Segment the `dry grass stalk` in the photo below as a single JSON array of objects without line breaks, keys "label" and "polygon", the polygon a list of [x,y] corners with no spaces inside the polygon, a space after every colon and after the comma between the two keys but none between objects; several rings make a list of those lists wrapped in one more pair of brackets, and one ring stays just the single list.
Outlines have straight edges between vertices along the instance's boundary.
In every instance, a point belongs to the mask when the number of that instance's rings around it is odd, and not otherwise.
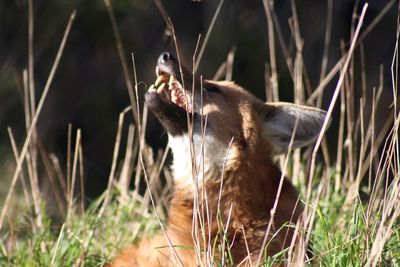
[{"label": "dry grass stalk", "polygon": [[[333,0],[328,0],[327,3],[327,14],[325,35],[324,42],[324,47],[321,65],[321,70],[320,75],[319,84],[321,84],[326,74],[328,62],[329,54],[329,49],[331,37],[332,25],[333,4]],[[323,94],[320,94],[317,101],[317,107],[321,107],[322,99]]]},{"label": "dry grass stalk", "polygon": [[[35,86],[34,81],[34,52],[33,47],[34,25],[33,5],[32,0],[28,0],[28,69],[29,91],[29,102],[30,114],[35,114],[36,112]],[[31,168],[33,172],[33,180],[32,189],[34,193],[34,199],[39,199],[39,192],[37,162],[37,136],[36,127],[33,128],[33,130],[29,150],[30,158],[30,162]],[[37,201],[34,200],[35,208],[38,211],[35,211],[40,213]],[[38,225],[41,225],[41,219],[39,215],[38,221]],[[28,124],[32,123],[29,120]]]},{"label": "dry grass stalk", "polygon": [[[286,45],[284,39],[280,25],[279,21],[274,9],[273,4],[271,4],[269,5],[273,21],[273,24],[275,27],[276,32],[284,57],[285,58],[288,69],[291,76],[293,79],[293,65],[291,56],[289,52],[289,50]],[[272,2],[271,2],[269,3],[274,3]]]},{"label": "dry grass stalk", "polygon": [[270,233],[273,222],[275,217],[276,211],[279,201],[283,185],[289,160],[289,156],[292,150],[294,139],[294,138],[296,134],[298,123],[298,118],[295,122],[295,123],[292,135],[289,143],[288,150],[282,170],[281,176],[275,200],[273,206],[270,211],[270,218],[264,238],[256,264],[256,267],[260,265],[264,255],[264,250],[268,241],[270,237]]},{"label": "dry grass stalk", "polygon": [[137,106],[137,99],[135,98],[134,91],[131,78],[129,73],[129,69],[126,56],[123,45],[119,30],[117,24],[112,6],[110,0],[103,0],[109,16],[111,22],[112,28],[116,42],[116,46],[121,63],[126,85],[128,90],[129,98],[131,103],[134,120],[136,125],[138,124],[139,118],[137,111],[138,107]]},{"label": "dry grass stalk", "polygon": [[342,170],[342,164],[343,152],[342,154],[344,143],[344,136],[345,114],[345,105],[346,107],[345,98],[345,94],[344,90],[340,90],[340,115],[338,133],[338,145],[336,162],[335,187],[335,191],[338,192],[340,188],[342,183],[341,181],[342,177],[341,178]]},{"label": "dry grass stalk", "polygon": [[[194,71],[196,71],[200,63],[206,47],[212,31],[215,24],[217,18],[224,2],[224,0],[220,0],[213,17],[211,21],[206,34],[203,42],[196,60],[195,64]],[[173,32],[173,37],[175,41],[175,45],[176,43],[176,37],[174,33]]]},{"label": "dry grass stalk", "polygon": [[[71,27],[75,17],[76,11],[73,11],[70,17],[60,45],[53,65],[48,78],[44,89],[36,110],[36,112],[33,116],[24,144],[22,148],[12,180],[16,180],[22,168],[22,165],[27,155],[30,142],[33,133],[39,116],[43,106],[45,100],[47,96],[53,79],[62,55]],[[12,194],[12,190],[7,193],[5,204],[2,209],[0,216],[0,229],[2,228],[4,220],[5,215],[7,211],[9,203]]]},{"label": "dry grass stalk", "polygon": [[134,125],[130,123],[129,127],[128,132],[126,149],[121,172],[118,181],[118,187],[121,193],[121,197],[120,202],[125,203],[128,199],[128,194],[131,178],[133,161],[132,163],[132,154],[134,139],[134,131],[135,133]]},{"label": "dry grass stalk", "polygon": [[[46,171],[49,180],[49,184],[47,190],[47,194],[42,188],[42,192],[41,196],[44,200],[47,196],[51,197],[54,196],[58,212],[61,217],[64,217],[66,213],[66,209],[65,204],[67,199],[68,198],[64,197],[64,193],[60,190],[57,182],[55,178],[55,174],[49,157],[47,153],[44,148],[44,146],[40,141],[40,139],[38,139],[38,146],[39,150],[40,158],[42,161]],[[82,162],[79,158],[80,166],[82,166]],[[81,172],[80,176],[81,178],[83,174]]]},{"label": "dry grass stalk", "polygon": [[[149,178],[147,174],[146,166],[143,159],[144,144],[144,135],[141,134],[145,132],[142,129],[142,125],[140,121],[138,121],[137,127],[140,134],[139,140],[143,140],[143,142],[139,142],[140,146],[139,147],[139,161],[141,165],[143,171],[144,177],[146,183],[147,189],[152,206],[154,210],[154,214],[161,228],[163,234],[167,241],[170,251],[173,256],[172,263],[173,261],[174,265],[183,266],[183,264],[169,238],[166,232],[160,217],[158,213],[151,189]],[[139,87],[135,86],[135,90],[136,102],[138,99],[138,88]],[[138,102],[137,102],[136,105],[138,117],[139,119],[140,113]],[[134,56],[133,58],[133,65],[135,70]],[[144,116],[145,119],[148,116]],[[175,41],[176,43],[176,38]]]},{"label": "dry grass stalk", "polygon": [[120,146],[122,131],[124,120],[126,113],[132,108],[128,107],[127,107],[120,113],[118,123],[116,138],[114,146],[113,155],[110,173],[108,178],[108,182],[103,203],[101,208],[98,214],[98,218],[102,217],[111,199],[111,195],[113,182],[114,181],[117,164],[118,157]]},{"label": "dry grass stalk", "polygon": [[269,63],[271,67],[270,74],[267,76],[270,77],[269,81],[268,81],[271,86],[270,90],[272,90],[273,99],[272,97],[271,101],[275,101],[275,102],[279,101],[278,80],[276,61],[275,46],[274,29],[273,27],[274,25],[272,17],[271,5],[271,1],[269,0],[263,0],[263,3],[266,15],[267,20],[268,40],[270,63]]},{"label": "dry grass stalk", "polygon": [[76,134],[75,145],[73,161],[72,170],[71,185],[69,193],[68,191],[68,195],[67,206],[68,204],[67,213],[67,219],[65,220],[69,221],[74,211],[74,206],[75,208],[74,201],[74,195],[76,183],[77,170],[78,166],[79,154],[79,149],[81,141],[81,131],[82,130],[78,129]]},{"label": "dry grass stalk", "polygon": [[[25,175],[23,170],[21,170],[20,177],[19,175],[22,186],[24,195],[25,203],[26,201],[26,206],[29,207],[31,202],[30,193],[29,195],[28,185],[26,184],[26,180]],[[17,161],[19,157],[19,155],[16,143],[13,135],[12,131],[13,130],[9,127],[7,128],[13,152],[16,161]],[[10,191],[14,192],[18,177],[16,179],[12,180],[9,190]],[[32,223],[32,226],[34,229],[36,224]],[[7,204],[6,202],[5,205]]]},{"label": "dry grass stalk", "polygon": [[[34,208],[35,214],[38,214],[38,216],[35,216],[36,223],[36,227],[41,228],[42,226],[42,217],[39,200],[41,199],[39,186],[37,174],[36,164],[34,164],[34,159],[32,156],[37,157],[33,155],[35,155],[36,151],[36,143],[33,139],[31,145],[29,145],[27,149],[26,160],[26,165],[28,173],[28,177],[31,191],[32,195],[32,200]],[[33,115],[31,106],[32,102],[29,98],[30,92],[28,85],[29,81],[28,73],[25,69],[23,72],[24,97],[24,107],[25,119],[26,131],[28,131],[31,124],[31,120]],[[35,129],[32,129],[32,137],[34,137]]]},{"label": "dry grass stalk", "polygon": [[236,46],[232,47],[228,54],[226,62],[226,71],[225,80],[230,81],[232,81],[233,71],[233,67],[234,59],[236,51]]},{"label": "dry grass stalk", "polygon": [[[362,10],[355,34],[352,40],[350,48],[347,54],[346,59],[334,92],[329,108],[327,112],[326,117],[312,154],[311,163],[311,167],[309,177],[309,181],[307,190],[306,203],[304,214],[304,218],[310,218],[315,211],[310,211],[308,206],[310,202],[311,192],[311,185],[314,177],[316,165],[316,154],[318,150],[332,114],[335,104],[344,80],[344,77],[347,71],[354,49],[357,38],[360,31],[361,27],[368,5],[369,4],[365,4]],[[297,255],[298,255],[296,262],[302,265],[304,261],[300,260],[306,255],[306,245],[308,244],[310,237],[310,232],[308,232],[305,239],[305,246],[299,248]],[[310,228],[311,230],[313,224],[313,220],[305,220],[304,225],[304,229]]]}]

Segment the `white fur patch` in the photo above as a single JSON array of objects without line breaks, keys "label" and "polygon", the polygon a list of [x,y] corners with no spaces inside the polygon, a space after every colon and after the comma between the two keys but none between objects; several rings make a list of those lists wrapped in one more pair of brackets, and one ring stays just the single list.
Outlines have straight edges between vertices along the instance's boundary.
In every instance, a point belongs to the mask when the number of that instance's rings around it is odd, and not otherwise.
[{"label": "white fur patch", "polygon": [[172,169],[174,176],[176,185],[187,187],[189,186],[193,188],[195,179],[193,178],[192,159],[194,155],[197,172],[196,177],[199,183],[204,179],[203,172],[206,180],[207,178],[207,174],[216,170],[222,170],[229,144],[224,144],[215,138],[210,134],[206,134],[204,139],[198,134],[193,134],[193,156],[191,149],[191,143],[188,134],[185,134],[181,136],[173,136],[169,135],[169,146],[171,147],[173,154],[173,160]]}]

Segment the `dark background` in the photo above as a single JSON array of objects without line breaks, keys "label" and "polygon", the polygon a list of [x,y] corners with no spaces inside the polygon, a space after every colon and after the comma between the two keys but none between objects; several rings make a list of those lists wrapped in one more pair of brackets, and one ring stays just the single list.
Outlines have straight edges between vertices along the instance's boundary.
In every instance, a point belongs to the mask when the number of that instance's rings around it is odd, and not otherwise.
[{"label": "dark background", "polygon": [[[39,138],[44,144],[46,152],[56,154],[64,165],[66,155],[68,123],[72,123],[73,129],[82,128],[86,186],[89,197],[94,197],[104,190],[109,173],[119,113],[130,103],[109,17],[103,1],[99,0],[64,0],[52,1],[36,0],[34,4],[34,72],[37,101],[41,95],[63,35],[69,16],[73,10],[78,11],[59,66],[38,123]],[[232,48],[236,46],[236,52],[232,79],[265,101],[265,63],[269,61],[266,17],[262,1],[225,0],[197,72],[211,79]],[[12,159],[11,149],[6,127],[11,127],[21,147],[26,135],[23,109],[22,86],[22,70],[28,67],[28,4],[26,0],[0,0],[0,156],[1,164],[5,165],[7,159]],[[114,0],[112,3],[131,73],[131,52],[135,55],[138,80],[144,82],[139,86],[140,104],[145,88],[155,80],[154,68],[157,56],[164,50],[175,50],[165,22],[154,1]],[[388,115],[391,96],[390,66],[396,39],[397,1],[385,16],[363,40],[366,63],[367,83],[367,96],[371,95],[372,87],[377,87],[380,63],[384,65],[385,88],[382,103],[377,115],[377,125]],[[168,0],[162,2],[175,28],[179,48],[185,62],[190,66],[199,34],[204,38],[219,1]],[[303,51],[304,62],[313,90],[318,86],[322,58],[327,9],[327,0],[303,0],[296,3],[302,37],[304,42]],[[332,34],[329,51],[328,72],[341,56],[340,40],[344,41],[348,49],[353,7],[358,4],[358,15],[365,1],[334,0]],[[280,99],[293,102],[293,82],[289,74],[277,38],[276,42]],[[288,21],[292,15],[290,0],[275,1],[274,6],[285,40],[293,57],[295,51]],[[147,135],[148,142],[154,149],[166,143],[166,135],[150,114]],[[363,30],[372,21],[389,1],[370,1]],[[322,107],[327,109],[337,79],[338,74],[327,88]],[[4,166],[0,169],[0,179],[6,182],[10,174]],[[356,72],[355,84],[356,94],[360,92],[361,76]],[[360,51],[356,50],[354,60],[356,69],[360,68]],[[338,116],[335,112],[329,135],[335,136],[335,122]]]}]

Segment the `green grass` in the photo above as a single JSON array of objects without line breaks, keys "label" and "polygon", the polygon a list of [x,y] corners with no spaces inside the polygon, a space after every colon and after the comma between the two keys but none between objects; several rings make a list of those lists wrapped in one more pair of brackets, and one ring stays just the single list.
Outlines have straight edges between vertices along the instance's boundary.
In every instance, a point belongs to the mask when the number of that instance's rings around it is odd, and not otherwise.
[{"label": "green grass", "polygon": [[[377,237],[374,227],[368,226],[365,220],[366,203],[358,201],[343,213],[344,194],[333,193],[330,197],[320,201],[317,212],[318,218],[313,231],[311,245],[311,249],[315,258],[312,262],[324,266],[365,266],[367,262],[367,258],[373,242]],[[380,255],[380,261],[381,266],[398,266],[400,263],[400,222],[398,221],[392,229],[393,232],[390,237]],[[381,214],[377,213],[374,216],[376,221],[381,221]]]},{"label": "green grass", "polygon": [[[136,199],[132,199],[125,205],[121,205],[116,201],[112,201],[102,217],[98,216],[99,207],[98,202],[94,203],[82,214],[73,214],[61,224],[53,222],[50,218],[45,217],[42,229],[31,230],[32,225],[28,219],[29,215],[23,212],[16,214],[17,219],[13,224],[13,230],[9,229],[1,234],[0,266],[80,266],[79,264],[86,266],[102,266],[107,262],[111,261],[113,255],[123,247],[138,240],[143,235],[152,235],[159,227],[154,217],[141,207],[141,198]],[[140,210],[146,215],[138,214]]]},{"label": "green grass", "polygon": [[[41,229],[32,230],[31,215],[23,211],[16,212],[12,227],[1,233],[0,248],[0,266],[103,266],[105,262],[110,262],[118,251],[128,245],[137,242],[143,236],[150,236],[159,230],[158,222],[155,217],[143,204],[142,198],[131,198],[125,204],[121,204],[115,194],[113,199],[107,207],[103,216],[99,217],[98,213],[102,198],[93,204],[82,214],[72,213],[71,217],[61,224],[53,222],[49,217],[44,216],[44,223]],[[358,200],[348,208],[344,208],[345,190],[338,192],[332,191],[320,200],[317,210],[317,217],[309,245],[311,260],[306,263],[315,266],[365,266],[373,242],[376,238],[376,228],[372,225],[366,226],[365,215],[367,205]],[[379,256],[379,265],[384,266],[398,266],[400,262],[400,223],[398,220],[392,228],[392,232]],[[266,259],[263,266],[271,266],[282,258],[278,256]],[[380,223],[382,214],[375,213],[371,224]],[[226,266],[233,266],[227,250]],[[214,245],[218,251],[218,240]]]}]

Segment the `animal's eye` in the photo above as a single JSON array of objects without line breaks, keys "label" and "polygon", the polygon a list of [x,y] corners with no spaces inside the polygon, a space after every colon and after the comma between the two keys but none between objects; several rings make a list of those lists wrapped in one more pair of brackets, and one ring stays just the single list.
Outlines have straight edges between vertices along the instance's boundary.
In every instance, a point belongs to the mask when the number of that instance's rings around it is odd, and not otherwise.
[{"label": "animal's eye", "polygon": [[214,93],[221,93],[221,91],[218,86],[213,85],[209,84],[205,85],[203,87],[207,92]]}]

